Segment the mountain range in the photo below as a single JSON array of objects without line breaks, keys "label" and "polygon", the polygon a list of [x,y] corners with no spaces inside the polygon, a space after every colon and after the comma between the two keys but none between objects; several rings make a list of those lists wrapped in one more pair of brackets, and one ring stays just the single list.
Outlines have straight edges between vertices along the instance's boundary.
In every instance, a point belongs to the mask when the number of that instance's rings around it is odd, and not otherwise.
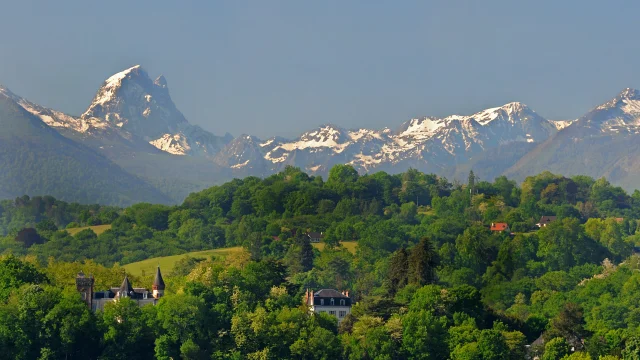
[{"label": "mountain range", "polygon": [[627,88],[615,97],[575,120],[557,121],[546,119],[523,103],[513,102],[472,114],[410,119],[394,129],[346,129],[330,124],[322,125],[293,139],[278,137],[263,140],[251,135],[215,135],[189,122],[172,101],[166,80],[162,75],[154,80],[138,65],[111,76],[103,83],[85,112],[76,116],[40,106],[23,98],[0,86],[0,124],[4,125],[0,138],[0,163],[3,167],[0,197],[51,194],[64,200],[124,205],[136,202],[178,203],[191,192],[238,177],[270,175],[289,165],[299,167],[313,175],[326,175],[334,164],[349,164],[362,173],[381,171],[396,173],[411,168],[463,180],[471,168],[482,179],[489,180],[503,174],[518,180],[545,170],[568,175],[584,174],[596,177],[606,176],[609,180],[628,189],[639,187],[640,153],[640,92]]}]

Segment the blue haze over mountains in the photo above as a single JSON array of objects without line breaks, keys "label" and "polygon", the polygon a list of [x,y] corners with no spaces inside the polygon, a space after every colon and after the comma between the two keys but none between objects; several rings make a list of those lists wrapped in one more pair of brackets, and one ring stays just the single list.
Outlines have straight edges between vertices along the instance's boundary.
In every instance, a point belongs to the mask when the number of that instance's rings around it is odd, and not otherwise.
[{"label": "blue haze over mountains", "polygon": [[[632,88],[625,89],[578,119],[570,121],[556,121],[545,119],[524,103],[513,102],[463,115],[409,119],[404,122],[390,119],[386,129],[345,129],[336,124],[321,125],[292,139],[278,137],[262,139],[247,133],[233,138],[230,134],[213,134],[189,122],[172,101],[167,80],[162,76],[152,79],[142,66],[133,66],[109,77],[98,90],[86,111],[79,116],[73,116],[38,105],[0,86],[0,121],[6,130],[0,138],[0,164],[4,170],[0,193],[4,198],[24,195],[53,195],[64,200],[125,205],[141,201],[168,203],[179,203],[189,193],[238,177],[267,176],[290,165],[299,167],[313,175],[326,175],[334,164],[351,164],[362,174],[383,171],[397,173],[412,168],[452,178],[464,179],[471,168],[483,179],[489,180],[503,174],[518,180],[545,170],[569,175],[584,174],[596,177],[604,176],[628,189],[640,187],[639,175],[640,93]],[[25,163],[24,159],[41,159],[38,163]]]}]

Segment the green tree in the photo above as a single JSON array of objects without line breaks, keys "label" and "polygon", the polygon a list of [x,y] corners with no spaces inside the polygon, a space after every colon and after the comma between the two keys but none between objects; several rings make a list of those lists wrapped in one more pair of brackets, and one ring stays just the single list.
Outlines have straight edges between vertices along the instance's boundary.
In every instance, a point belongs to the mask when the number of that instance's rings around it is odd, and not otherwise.
[{"label": "green tree", "polygon": [[12,291],[18,289],[21,285],[26,283],[39,284],[47,281],[47,277],[41,272],[36,269],[36,267],[29,263],[20,260],[12,255],[10,255],[0,260],[0,301],[6,301]]},{"label": "green tree", "polygon": [[509,358],[509,350],[504,337],[498,330],[488,330],[490,329],[481,331],[478,340],[478,350],[480,353],[483,360],[505,360]]},{"label": "green tree", "polygon": [[548,340],[559,337],[566,339],[569,344],[577,349],[583,349],[582,340],[584,339],[590,334],[585,328],[585,321],[583,317],[583,310],[581,306],[575,303],[570,303],[565,304],[560,313],[551,320],[549,329],[545,334],[545,338]]},{"label": "green tree", "polygon": [[289,249],[285,257],[285,261],[291,273],[294,274],[311,270],[313,266],[314,253],[313,248],[308,237],[303,234],[298,234],[295,239],[293,244]]},{"label": "green tree", "polygon": [[333,190],[342,197],[350,193],[353,187],[357,181],[359,177],[357,172],[352,166],[348,165],[335,165],[330,170],[326,184],[328,188]]},{"label": "green tree", "polygon": [[161,299],[157,307],[157,320],[163,331],[164,339],[160,342],[156,341],[155,349],[157,358],[162,358],[167,356],[176,358],[180,356],[185,359],[198,359],[203,357],[205,352],[208,348],[208,335],[207,331],[210,327],[208,325],[212,319],[209,319],[209,313],[206,307],[203,299],[187,294],[178,294],[165,297]]},{"label": "green tree", "polygon": [[345,358],[356,360],[363,359],[392,359],[397,351],[391,337],[391,335],[385,326],[382,318],[365,315],[360,318],[354,325],[350,334],[345,334],[342,339],[345,354]]},{"label": "green tree", "polygon": [[153,335],[147,326],[141,310],[137,303],[129,298],[122,298],[117,301],[106,304],[102,315],[103,337],[104,351],[103,349],[104,358],[117,359],[152,359],[154,344]]},{"label": "green tree", "polygon": [[622,351],[622,358],[625,360],[640,360],[640,338],[634,336],[629,338],[626,342],[623,350]]},{"label": "green tree", "polygon": [[408,284],[408,253],[403,246],[392,255],[389,267],[387,279],[388,283],[388,293],[390,297],[394,297],[397,291],[401,289]]},{"label": "green tree", "polygon": [[567,218],[553,222],[538,232],[539,244],[537,255],[544,259],[549,270],[567,270],[573,266],[582,264],[597,257],[597,245],[589,238],[585,234],[577,219]]},{"label": "green tree", "polygon": [[444,317],[437,317],[431,310],[422,310],[418,311],[409,311],[402,317],[403,337],[402,348],[411,359],[422,359],[426,360],[446,358],[448,353],[446,337],[447,333],[446,329],[447,319]]},{"label": "green tree", "polygon": [[544,353],[541,360],[552,360],[561,359],[565,356],[569,354],[570,348],[568,344],[564,338],[558,337],[559,338],[554,338],[548,341],[545,345]]},{"label": "green tree", "polygon": [[423,285],[435,283],[435,269],[439,264],[439,257],[430,239],[423,237],[417,245],[412,248],[408,260],[408,283],[418,285]]}]

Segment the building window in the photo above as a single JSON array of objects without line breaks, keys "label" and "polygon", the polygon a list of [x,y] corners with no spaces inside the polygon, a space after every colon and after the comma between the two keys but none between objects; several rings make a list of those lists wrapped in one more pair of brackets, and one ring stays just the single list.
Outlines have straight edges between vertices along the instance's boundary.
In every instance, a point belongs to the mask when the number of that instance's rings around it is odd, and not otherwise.
[{"label": "building window", "polygon": [[329,311],[329,314],[333,316],[337,315],[336,314],[336,312],[334,311]]},{"label": "building window", "polygon": [[335,303],[333,298],[331,298],[330,303],[332,307],[334,304]]},{"label": "building window", "polygon": [[320,305],[324,305],[324,299],[321,299],[320,301]]},{"label": "building window", "polygon": [[345,306],[345,301],[343,298],[341,301],[340,299],[340,304],[341,306]]},{"label": "building window", "polygon": [[340,318],[344,318],[346,315],[346,311],[339,311],[339,316]]}]

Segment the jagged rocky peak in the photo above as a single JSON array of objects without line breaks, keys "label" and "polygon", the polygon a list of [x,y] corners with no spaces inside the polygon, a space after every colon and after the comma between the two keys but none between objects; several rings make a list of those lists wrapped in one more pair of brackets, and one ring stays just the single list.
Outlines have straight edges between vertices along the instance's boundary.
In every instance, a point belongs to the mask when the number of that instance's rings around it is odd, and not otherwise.
[{"label": "jagged rocky peak", "polygon": [[640,92],[636,89],[630,88],[626,88],[620,92],[617,97],[617,98],[622,99],[628,99],[639,100],[640,98]]},{"label": "jagged rocky peak", "polygon": [[154,84],[162,88],[167,88],[167,83],[166,78],[162,75],[160,75],[154,82]]},{"label": "jagged rocky peak", "polygon": [[3,85],[1,83],[0,85],[0,95],[2,95],[16,102],[20,103],[27,102],[25,99],[19,96],[14,93],[9,89]]},{"label": "jagged rocky peak", "polygon": [[172,134],[177,133],[182,125],[188,122],[176,107],[169,94],[166,80],[163,75],[152,81],[148,74],[139,64],[113,75],[106,80],[100,88],[89,107],[82,116],[83,119],[96,118],[111,123],[145,139],[154,140],[165,134]]},{"label": "jagged rocky peak", "polygon": [[17,102],[21,100],[21,98],[20,97],[16,95],[7,88],[0,84],[0,95],[2,95],[8,98]]},{"label": "jagged rocky peak", "polygon": [[629,88],[625,88],[617,95],[611,100],[595,108],[595,110],[604,110],[617,107],[623,106],[631,102],[632,103],[640,100],[640,93],[637,89]]},{"label": "jagged rocky peak", "polygon": [[346,132],[342,129],[332,124],[325,124],[314,130],[303,133],[300,138],[302,140],[310,140],[314,139],[323,142],[332,140],[337,142],[346,135]]},{"label": "jagged rocky peak", "polygon": [[500,120],[506,120],[510,122],[517,122],[527,120],[532,116],[538,116],[535,112],[525,104],[518,102],[511,102],[499,107],[487,109],[477,113],[468,117],[475,120],[482,125],[486,125],[497,119]]}]

